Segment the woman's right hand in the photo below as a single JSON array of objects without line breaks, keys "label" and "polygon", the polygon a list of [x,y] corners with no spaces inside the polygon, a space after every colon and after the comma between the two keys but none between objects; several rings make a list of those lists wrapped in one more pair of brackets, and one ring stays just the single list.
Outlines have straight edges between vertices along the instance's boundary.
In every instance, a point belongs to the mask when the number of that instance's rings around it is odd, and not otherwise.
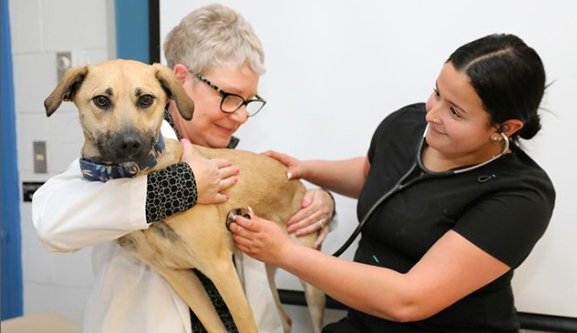
[{"label": "woman's right hand", "polygon": [[299,179],[305,177],[304,173],[305,173],[304,163],[301,161],[286,154],[281,153],[274,151],[268,151],[263,154],[275,159],[286,166],[288,169],[287,177],[290,179]]},{"label": "woman's right hand", "polygon": [[197,189],[197,203],[202,204],[216,204],[226,202],[230,196],[220,193],[237,183],[240,169],[225,159],[207,159],[195,153],[191,143],[184,138],[181,142],[183,146],[183,153],[180,161],[188,163],[194,173]]}]

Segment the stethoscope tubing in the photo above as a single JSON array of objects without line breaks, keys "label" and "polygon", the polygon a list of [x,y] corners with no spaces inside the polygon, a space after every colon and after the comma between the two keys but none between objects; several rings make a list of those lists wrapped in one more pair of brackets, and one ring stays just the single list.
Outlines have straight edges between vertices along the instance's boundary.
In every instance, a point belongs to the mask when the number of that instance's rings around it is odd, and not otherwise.
[{"label": "stethoscope tubing", "polygon": [[373,204],[367,213],[357,227],[341,247],[331,255],[338,257],[348,249],[353,242],[358,236],[361,232],[366,223],[373,215],[377,208],[381,205],[394,194],[395,194],[410,186],[420,180],[424,180],[424,177],[416,178],[410,181],[406,184],[403,183],[415,169],[418,163],[414,162],[407,173],[395,184],[395,186],[382,196],[380,197],[378,201]]}]

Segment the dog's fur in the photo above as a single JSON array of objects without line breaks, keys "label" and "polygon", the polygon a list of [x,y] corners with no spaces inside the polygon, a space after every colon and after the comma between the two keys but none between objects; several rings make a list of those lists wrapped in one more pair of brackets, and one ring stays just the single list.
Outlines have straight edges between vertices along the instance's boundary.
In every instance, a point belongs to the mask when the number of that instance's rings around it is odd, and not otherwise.
[{"label": "dog's fur", "polygon": [[[299,208],[305,189],[300,181],[286,179],[286,168],[276,161],[265,156],[244,151],[227,149],[211,149],[194,145],[195,152],[207,158],[220,158],[227,159],[242,170],[237,184],[226,191],[231,197],[226,203],[215,205],[198,205],[183,213],[175,214],[165,220],[152,223],[148,229],[134,232],[119,238],[119,244],[152,267],[163,277],[194,312],[209,332],[222,332],[226,331],[206,293],[192,269],[196,268],[212,281],[222,296],[240,332],[258,332],[253,317],[231,258],[236,251],[230,233],[224,224],[230,210],[251,206],[257,215],[275,222],[285,228],[285,223]],[[45,100],[47,117],[52,115],[63,101],[73,101],[77,107],[85,138],[82,153],[83,157],[103,162],[118,163],[136,161],[150,153],[161,128],[165,104],[172,98],[185,119],[192,119],[194,104],[169,68],[158,64],[152,66],[130,60],[115,60],[92,66],[80,66],[68,70],[55,89]],[[303,282],[315,332],[321,332],[325,300],[323,292]],[[180,162],[182,147],[176,140],[166,140],[166,150],[158,158],[157,166],[149,170],[142,170],[140,175]],[[266,266],[271,286],[286,331],[290,331],[290,320],[280,304],[274,280],[274,268]],[[296,239],[299,243],[312,247],[317,234],[312,234]],[[105,96],[110,102],[106,105],[100,97],[101,107],[97,106],[96,96]],[[150,100],[145,95],[154,97],[151,106],[146,106]]]}]

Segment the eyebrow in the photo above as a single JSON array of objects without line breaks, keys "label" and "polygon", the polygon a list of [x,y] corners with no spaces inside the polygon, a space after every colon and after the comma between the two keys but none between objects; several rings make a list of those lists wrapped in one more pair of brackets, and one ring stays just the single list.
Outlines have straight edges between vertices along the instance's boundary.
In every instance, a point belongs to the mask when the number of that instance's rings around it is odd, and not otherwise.
[{"label": "eyebrow", "polygon": [[[226,93],[231,94],[237,95],[242,97],[245,98],[244,96],[251,96],[251,94],[246,94],[245,91],[241,91],[241,90],[234,87],[228,86],[225,83],[223,89],[220,85],[219,87],[221,90],[221,91]],[[252,100],[259,93],[254,93],[256,94],[252,94],[252,97],[250,97],[246,100]]]},{"label": "eyebrow", "polygon": [[113,96],[113,89],[109,87],[105,90],[105,93],[110,96]]},{"label": "eyebrow", "polygon": [[[250,96],[252,94],[247,94],[244,90],[236,88],[236,87],[228,85],[225,81],[222,83],[217,85],[220,90],[225,93],[237,95],[243,97],[246,95]],[[252,100],[259,93],[255,93],[248,99],[246,100]]]},{"label": "eyebrow", "polygon": [[[465,113],[467,113],[466,109],[463,108],[457,104],[452,101],[450,101],[450,105],[451,104]],[[435,81],[435,86],[437,90],[440,96],[440,93],[437,81]]]}]

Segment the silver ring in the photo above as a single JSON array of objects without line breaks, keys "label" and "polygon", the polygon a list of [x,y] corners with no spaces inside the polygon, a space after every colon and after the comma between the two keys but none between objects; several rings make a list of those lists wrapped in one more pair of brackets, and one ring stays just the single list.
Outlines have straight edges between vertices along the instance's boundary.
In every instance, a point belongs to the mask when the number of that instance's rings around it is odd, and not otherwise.
[{"label": "silver ring", "polygon": [[319,230],[320,229],[324,228],[325,222],[325,220],[323,219],[320,220],[315,223],[319,226]]}]

